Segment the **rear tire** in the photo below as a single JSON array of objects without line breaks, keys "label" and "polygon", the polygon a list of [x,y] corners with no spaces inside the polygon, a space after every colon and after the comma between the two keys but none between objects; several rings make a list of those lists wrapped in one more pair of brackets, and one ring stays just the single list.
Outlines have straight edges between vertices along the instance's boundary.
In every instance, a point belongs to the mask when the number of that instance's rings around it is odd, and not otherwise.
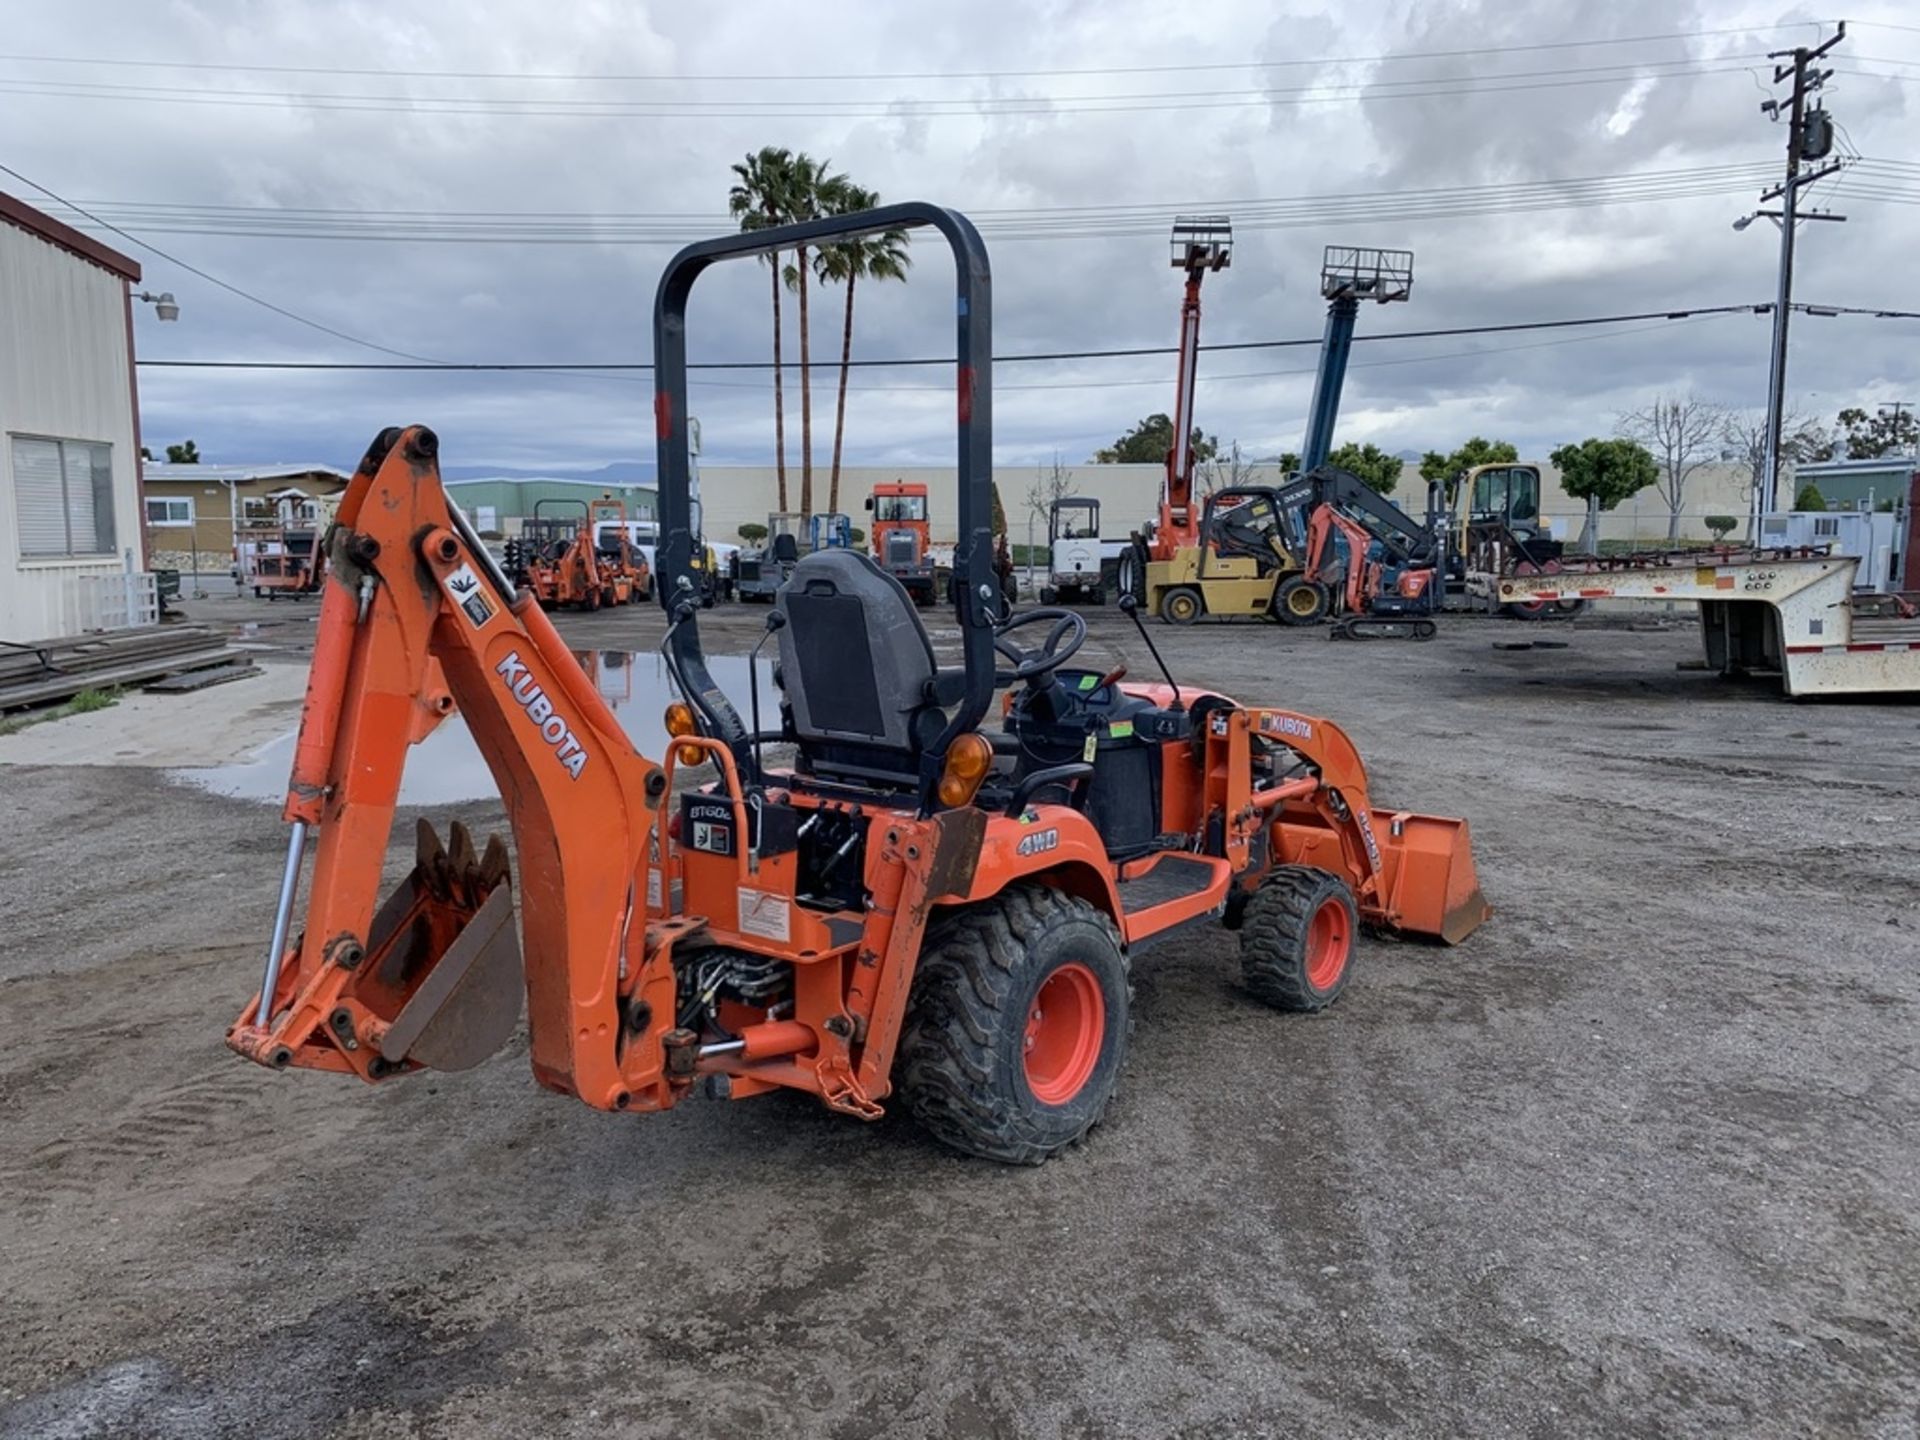
[{"label": "rear tire", "polygon": [[898,1086],[909,1113],[938,1140],[962,1152],[1007,1163],[1038,1164],[1082,1139],[1102,1116],[1119,1082],[1130,1027],[1128,966],[1113,921],[1088,903],[1043,885],[1021,884],[990,900],[948,914],[930,927],[918,965],[899,1051]]},{"label": "rear tire", "polygon": [[1058,592],[1050,586],[1041,586],[1037,593],[1038,603],[1042,606],[1052,606],[1056,604],[1058,599]]},{"label": "rear tire", "polygon": [[1347,984],[1358,927],[1357,911],[1348,885],[1332,873],[1309,866],[1285,864],[1271,871],[1245,905],[1240,932],[1243,986],[1259,1000],[1280,1010],[1310,1012],[1325,1009]]},{"label": "rear tire", "polygon": [[1178,586],[1168,590],[1163,596],[1160,605],[1160,615],[1163,620],[1176,625],[1189,625],[1198,620],[1205,611],[1203,596],[1196,588],[1188,586]]}]

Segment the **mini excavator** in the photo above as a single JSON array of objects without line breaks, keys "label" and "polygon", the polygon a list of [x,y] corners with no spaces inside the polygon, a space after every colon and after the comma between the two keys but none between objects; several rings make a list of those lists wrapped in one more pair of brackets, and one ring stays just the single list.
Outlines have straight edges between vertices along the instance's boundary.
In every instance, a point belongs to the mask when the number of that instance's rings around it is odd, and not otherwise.
[{"label": "mini excavator", "polygon": [[[1375,805],[1356,747],[1328,720],[1177,685],[1155,651],[1158,681],[1074,666],[1086,623],[1058,607],[1011,612],[995,579],[991,508],[991,284],[987,253],[972,223],[948,209],[917,203],[694,243],[669,262],[654,311],[660,522],[656,591],[669,622],[661,651],[683,697],[668,707],[666,754],[641,756],[536,601],[509,582],[441,483],[434,432],[419,426],[382,432],[356,470],[326,542],[330,565],[285,806],[290,838],[262,986],[227,1032],[231,1048],[266,1067],[326,1070],[380,1083],[477,1065],[512,1038],[524,1008],[530,1064],[539,1084],[606,1111],[662,1111],[695,1094],[736,1099],[795,1089],[846,1115],[873,1120],[894,1097],[940,1141],[998,1162],[1037,1163],[1081,1139],[1102,1116],[1126,1058],[1131,962],[1152,944],[1206,921],[1237,929],[1244,990],[1279,1010],[1320,1011],[1346,987],[1362,925],[1458,943],[1486,918],[1465,822]],[[957,665],[942,664],[905,588],[864,553],[826,548],[800,559],[769,612],[766,640],[778,640],[778,725],[740,715],[712,678],[700,641],[688,459],[686,309],[696,279],[712,265],[912,226],[937,231],[955,257],[958,405]],[[514,846],[421,828],[414,870],[383,900],[382,878],[407,752],[459,710],[505,800]],[[293,913],[309,848],[314,851],[304,924]],[[763,764],[763,744],[793,746],[786,769]]]}]

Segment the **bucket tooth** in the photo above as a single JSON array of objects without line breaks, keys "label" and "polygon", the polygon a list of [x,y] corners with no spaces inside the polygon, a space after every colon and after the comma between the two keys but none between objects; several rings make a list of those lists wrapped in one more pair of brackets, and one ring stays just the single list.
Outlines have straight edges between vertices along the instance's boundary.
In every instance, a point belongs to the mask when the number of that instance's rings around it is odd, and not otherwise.
[{"label": "bucket tooth", "polygon": [[479,878],[482,891],[489,893],[508,877],[510,867],[507,849],[499,834],[490,835],[479,865]]},{"label": "bucket tooth", "polygon": [[447,853],[429,821],[422,817],[416,825],[416,869],[414,878],[423,889],[438,899],[445,899],[448,893]]},{"label": "bucket tooth", "polygon": [[470,832],[462,822],[456,820],[450,823],[447,851],[449,871],[454,879],[464,880],[473,872],[477,859]]}]

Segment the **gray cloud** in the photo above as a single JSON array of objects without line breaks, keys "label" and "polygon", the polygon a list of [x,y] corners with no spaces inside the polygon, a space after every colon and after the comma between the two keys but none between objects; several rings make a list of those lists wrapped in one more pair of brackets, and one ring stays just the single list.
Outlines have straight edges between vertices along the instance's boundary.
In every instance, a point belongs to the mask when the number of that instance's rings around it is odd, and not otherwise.
[{"label": "gray cloud", "polygon": [[[1314,70],[1283,62],[1772,25],[1779,17],[1740,4],[1436,5],[1355,18],[1236,0],[1183,11],[1149,3],[847,7],[803,22],[762,0],[712,6],[470,5],[106,1],[11,16],[9,51],[360,68],[674,75],[929,72],[1248,62],[1245,70],[898,82],[609,84],[0,65],[4,77],[310,94],[707,100],[727,109],[944,96],[1027,97],[1041,113],[927,118],[574,118],[269,108],[12,95],[11,165],[82,201],[426,211],[649,213],[723,218],[729,163],[765,142],[810,150],[884,194],[982,209],[1195,203],[1483,184],[1775,160],[1782,137],[1757,113],[1762,91],[1748,70],[1542,88],[1331,104],[1073,114],[1076,97],[1429,78],[1434,81],[1693,56],[1715,64],[1792,39],[1779,30],[1632,47],[1513,53]],[[1207,338],[1218,342],[1317,334],[1319,251],[1329,241],[1404,246],[1418,252],[1414,300],[1362,316],[1362,333],[1762,300],[1772,294],[1773,236],[1727,225],[1754,202],[1745,192],[1614,207],[1242,232],[1233,270],[1208,281]],[[654,282],[670,247],[416,244],[153,235],[154,243],[275,302],[396,349],[451,360],[644,360]],[[210,458],[351,460],[382,424],[421,419],[438,427],[454,464],[586,465],[651,454],[650,401],[644,381],[536,376],[145,371],[140,386],[149,441],[195,436]],[[1602,336],[1525,335],[1365,344],[1357,350],[1341,435],[1398,449],[1450,445],[1474,431],[1503,433],[1532,452],[1611,427],[1613,412],[1656,390],[1691,387],[1724,402],[1756,406],[1765,388],[1766,321],[1737,317]],[[998,349],[1009,351],[1171,344],[1179,295],[1161,233],[994,246]],[[1143,414],[1171,407],[1169,359],[1001,366],[996,439],[1006,459],[1081,458]],[[177,326],[138,318],[144,357],[378,359],[296,326],[143,254],[151,287],[175,290],[186,312]],[[1807,227],[1798,295],[1813,301],[1919,308],[1907,261],[1919,236],[1913,207],[1848,199],[1849,225]],[[1828,413],[1859,398],[1917,398],[1912,322],[1798,319],[1792,384],[1806,410]],[[1201,393],[1200,422],[1262,454],[1297,445],[1311,382],[1311,349],[1210,354]],[[860,371],[849,404],[849,456],[875,464],[950,454],[951,392],[940,370]],[[856,352],[867,357],[939,354],[951,343],[945,258],[923,242],[909,286],[862,287]],[[766,274],[747,265],[703,279],[692,319],[696,359],[759,359],[768,354]],[[693,396],[715,458],[762,461],[771,455],[770,381],[753,371],[705,377]],[[1912,126],[1905,83],[1842,75],[1831,100],[1861,152],[1905,160]],[[1852,69],[1888,69],[1863,57],[1920,59],[1913,36],[1862,27],[1836,57]],[[816,446],[823,464],[830,444],[832,365],[816,372]],[[837,353],[838,298],[818,297],[816,355]]]}]

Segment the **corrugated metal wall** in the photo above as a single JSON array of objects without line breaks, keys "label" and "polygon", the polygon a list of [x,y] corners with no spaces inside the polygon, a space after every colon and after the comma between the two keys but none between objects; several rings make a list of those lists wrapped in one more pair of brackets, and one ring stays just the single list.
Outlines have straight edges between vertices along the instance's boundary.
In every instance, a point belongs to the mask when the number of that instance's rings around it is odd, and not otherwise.
[{"label": "corrugated metal wall", "polygon": [[[0,639],[26,640],[73,632],[85,624],[81,576],[118,571],[129,548],[139,564],[143,517],[139,515],[124,281],[117,276],[11,224],[0,221]],[[11,438],[14,434],[103,443],[111,446],[114,554],[88,559],[22,559]]]}]

